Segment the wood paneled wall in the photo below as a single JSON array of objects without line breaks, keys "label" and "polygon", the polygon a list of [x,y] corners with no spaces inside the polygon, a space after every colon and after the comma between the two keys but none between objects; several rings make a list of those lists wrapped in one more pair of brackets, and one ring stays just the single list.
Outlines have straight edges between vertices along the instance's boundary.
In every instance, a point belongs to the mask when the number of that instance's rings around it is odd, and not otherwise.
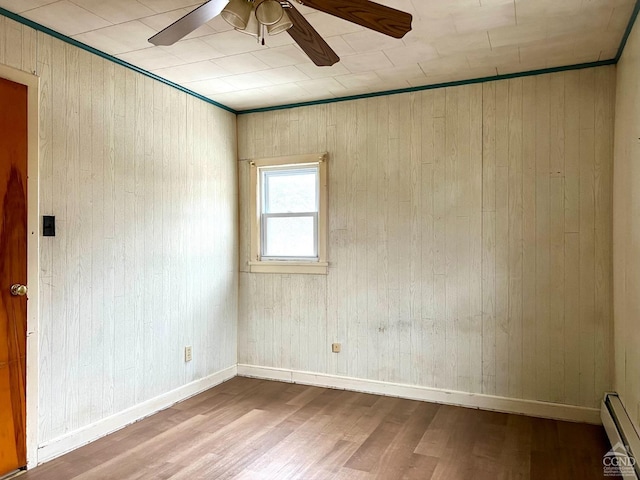
[{"label": "wood paneled wall", "polygon": [[640,431],[640,268],[640,199],[638,195],[640,180],[640,28],[637,21],[618,65],[617,82],[614,186],[614,229],[613,240],[614,250],[615,376],[614,386],[637,430]]},{"label": "wood paneled wall", "polygon": [[[39,362],[39,443],[43,443],[236,363],[237,289],[237,185],[235,116],[164,85],[0,16],[0,63],[40,75],[40,215],[56,215],[56,238],[41,237]],[[193,345],[193,362],[184,364],[184,346]]]},{"label": "wood paneled wall", "polygon": [[[240,250],[239,363],[302,370],[472,392],[596,407],[604,391],[612,387],[612,319],[611,208],[615,67],[604,67],[339,103],[239,116]],[[329,272],[327,276],[248,274],[248,158],[329,151]],[[342,354],[331,354],[330,343],[342,342]]]}]

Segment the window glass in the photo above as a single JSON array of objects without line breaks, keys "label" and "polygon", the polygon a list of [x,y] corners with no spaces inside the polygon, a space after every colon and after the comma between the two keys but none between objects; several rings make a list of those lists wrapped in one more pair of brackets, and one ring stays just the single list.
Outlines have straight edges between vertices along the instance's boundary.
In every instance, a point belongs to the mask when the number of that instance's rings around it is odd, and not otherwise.
[{"label": "window glass", "polygon": [[267,257],[317,257],[316,248],[315,233],[316,229],[314,216],[289,216],[279,217],[267,217],[265,223],[266,231],[263,255]]},{"label": "window glass", "polygon": [[318,182],[317,167],[308,168],[297,168],[266,170],[263,174],[264,207],[263,213],[291,213],[314,212],[318,210],[317,186]]}]

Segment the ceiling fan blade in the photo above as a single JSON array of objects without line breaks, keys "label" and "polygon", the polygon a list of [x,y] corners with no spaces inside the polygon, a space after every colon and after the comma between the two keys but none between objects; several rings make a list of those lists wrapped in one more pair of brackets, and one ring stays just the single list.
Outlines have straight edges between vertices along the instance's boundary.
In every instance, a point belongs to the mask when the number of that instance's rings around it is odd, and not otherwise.
[{"label": "ceiling fan blade", "polygon": [[293,25],[287,32],[300,47],[317,66],[330,66],[336,63],[340,60],[338,56],[325,41],[320,35],[309,23],[301,13],[297,10],[288,2],[282,2],[283,6],[287,7],[286,11]]},{"label": "ceiling fan blade", "polygon": [[357,24],[390,36],[396,38],[401,38],[411,30],[412,15],[368,0],[296,0],[301,4]]},{"label": "ceiling fan blade", "polygon": [[172,45],[182,38],[206,23],[221,13],[222,11],[229,2],[229,0],[210,0],[184,16],[155,35],[148,39],[149,42],[157,46],[167,46]]}]

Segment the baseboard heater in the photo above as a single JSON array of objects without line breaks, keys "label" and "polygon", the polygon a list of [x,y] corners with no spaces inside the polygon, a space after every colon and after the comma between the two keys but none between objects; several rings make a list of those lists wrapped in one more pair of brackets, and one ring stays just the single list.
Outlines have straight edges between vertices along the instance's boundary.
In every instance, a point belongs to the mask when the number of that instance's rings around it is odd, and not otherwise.
[{"label": "baseboard heater", "polygon": [[627,413],[618,395],[614,393],[607,393],[604,398],[601,409],[601,419],[612,447],[611,451],[603,459],[603,468],[619,466],[623,478],[638,480],[640,477],[640,438]]}]

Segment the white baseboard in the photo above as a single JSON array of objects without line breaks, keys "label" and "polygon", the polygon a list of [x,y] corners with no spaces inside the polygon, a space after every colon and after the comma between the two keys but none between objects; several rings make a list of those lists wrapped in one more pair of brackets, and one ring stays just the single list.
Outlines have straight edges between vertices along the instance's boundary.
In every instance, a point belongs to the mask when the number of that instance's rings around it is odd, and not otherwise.
[{"label": "white baseboard", "polygon": [[439,389],[333,375],[242,364],[238,364],[238,376],[261,378],[301,384],[362,392],[465,407],[494,411],[591,424],[601,424],[600,413],[599,409],[545,402],[519,399]]},{"label": "white baseboard", "polygon": [[236,376],[238,369],[235,365],[151,399],[111,416],[42,444],[38,448],[38,464],[44,463],[116,431],[139,420],[171,406],[178,402],[200,393]]},{"label": "white baseboard", "polygon": [[348,390],[480,409],[592,424],[601,424],[599,409],[462,392],[333,375],[240,364],[228,368],[183,386],[111,416],[42,444],[38,448],[38,464],[44,463],[116,431],[139,420],[213,387],[237,375],[331,388]]}]

